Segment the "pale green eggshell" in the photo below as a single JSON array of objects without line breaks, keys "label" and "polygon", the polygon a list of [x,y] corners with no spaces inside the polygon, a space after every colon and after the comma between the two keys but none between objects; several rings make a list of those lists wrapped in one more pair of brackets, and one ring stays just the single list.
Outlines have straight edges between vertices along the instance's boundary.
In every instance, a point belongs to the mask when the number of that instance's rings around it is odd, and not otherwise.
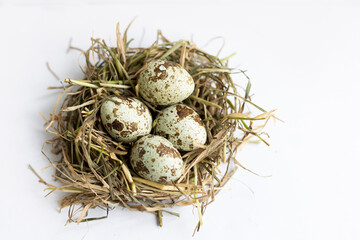
[{"label": "pale green eggshell", "polygon": [[138,137],[143,136],[150,133],[152,126],[152,117],[150,112],[146,105],[137,99],[131,97],[127,98],[123,97],[112,97],[104,101],[100,109],[100,114],[103,125],[109,134],[116,140],[126,142],[130,142],[135,141]]},{"label": "pale green eggshell", "polygon": [[160,60],[155,60],[148,63],[146,67],[140,74],[138,80],[139,88],[139,92],[142,97],[147,101],[153,104],[158,105],[169,105],[180,102],[189,97],[194,90],[194,82],[190,74],[182,67],[178,64],[170,61]]},{"label": "pale green eggshell", "polygon": [[176,148],[167,140],[160,136],[152,135],[148,135],[143,137],[136,141],[131,151],[130,158],[130,162],[133,168],[139,175],[145,179],[155,182],[162,183],[170,183],[171,181],[175,181],[181,176],[183,168],[183,161],[180,154]]},{"label": "pale green eggshell", "polygon": [[201,119],[199,115],[191,108],[183,104],[177,104],[166,108],[159,113],[156,119],[155,133],[162,136],[166,138],[178,149],[184,151],[189,151],[193,150],[197,148],[194,143],[205,144],[207,139],[207,133],[204,124]]}]

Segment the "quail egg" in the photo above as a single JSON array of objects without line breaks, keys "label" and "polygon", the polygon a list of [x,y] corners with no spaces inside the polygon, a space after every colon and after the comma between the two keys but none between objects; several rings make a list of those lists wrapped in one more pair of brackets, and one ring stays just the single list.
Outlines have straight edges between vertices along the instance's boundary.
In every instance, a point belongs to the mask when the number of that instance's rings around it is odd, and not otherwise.
[{"label": "quail egg", "polygon": [[114,139],[118,141],[129,142],[135,141],[138,137],[143,136],[150,133],[152,125],[152,117],[150,112],[146,105],[139,100],[135,98],[129,97],[130,98],[122,97],[111,97],[104,101],[100,109],[100,115],[103,125],[107,131]]},{"label": "quail egg", "polygon": [[190,74],[180,65],[174,62],[162,60],[156,60],[148,63],[146,68],[140,73],[138,81],[139,87],[139,92],[142,97],[147,101],[155,105],[165,105],[165,106],[180,102],[189,97],[194,89],[194,82]]},{"label": "quail egg", "polygon": [[185,151],[189,151],[193,150],[197,148],[193,143],[205,144],[207,137],[207,133],[204,124],[201,119],[199,115],[191,108],[183,104],[177,104],[166,108],[159,113],[156,119],[155,133],[162,136],[166,138],[179,150]]},{"label": "quail egg", "polygon": [[176,148],[166,139],[160,136],[152,135],[147,135],[137,140],[132,148],[130,156],[130,162],[133,168],[139,175],[145,179],[156,182],[161,183],[168,183],[176,180],[181,176],[183,167],[183,161],[180,154]]}]

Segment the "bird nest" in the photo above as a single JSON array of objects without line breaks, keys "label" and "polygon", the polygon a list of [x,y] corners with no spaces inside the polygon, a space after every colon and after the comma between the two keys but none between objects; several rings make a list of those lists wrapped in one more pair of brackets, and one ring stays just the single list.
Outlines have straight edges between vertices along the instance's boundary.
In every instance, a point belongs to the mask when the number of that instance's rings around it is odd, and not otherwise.
[{"label": "bird nest", "polygon": [[[55,170],[54,178],[60,182],[60,186],[56,186],[45,181],[37,174],[41,183],[46,184],[50,193],[59,190],[68,194],[60,202],[60,208],[69,207],[69,222],[74,221],[78,223],[108,217],[92,218],[88,217],[89,209],[99,207],[108,210],[119,206],[135,211],[142,211],[155,214],[161,227],[163,212],[179,216],[169,209],[174,206],[193,205],[198,211],[199,221],[195,230],[199,230],[206,207],[214,201],[216,195],[233,175],[238,166],[246,170],[235,158],[237,151],[254,137],[268,145],[263,138],[263,128],[273,115],[273,111],[266,111],[252,102],[249,92],[251,87],[250,81],[244,71],[228,68],[228,60],[232,56],[221,59],[200,49],[190,41],[182,40],[174,42],[167,40],[159,30],[156,41],[149,48],[134,48],[129,45],[133,39],[128,40],[127,29],[121,34],[117,25],[117,47],[108,46],[104,40],[91,38],[91,47],[86,51],[71,47],[82,52],[86,62],[82,68],[84,75],[84,80],[66,79],[62,89],[50,118],[46,120],[46,130],[54,136],[44,144],[45,148],[50,145],[52,153],[61,155],[60,160],[53,160],[43,152]],[[102,102],[111,95],[120,96],[133,96],[147,105],[154,117],[164,107],[151,105],[139,95],[137,81],[139,74],[148,62],[156,59],[163,59],[177,63],[184,67],[194,79],[195,87],[193,94],[182,102],[192,108],[199,114],[204,123],[207,133],[207,142],[194,150],[180,153],[184,163],[181,177],[176,181],[166,184],[149,181],[139,176],[130,165],[129,156],[133,144],[116,141],[108,135],[101,122],[99,110]],[[247,78],[247,85],[239,92],[231,76],[235,73]]]}]

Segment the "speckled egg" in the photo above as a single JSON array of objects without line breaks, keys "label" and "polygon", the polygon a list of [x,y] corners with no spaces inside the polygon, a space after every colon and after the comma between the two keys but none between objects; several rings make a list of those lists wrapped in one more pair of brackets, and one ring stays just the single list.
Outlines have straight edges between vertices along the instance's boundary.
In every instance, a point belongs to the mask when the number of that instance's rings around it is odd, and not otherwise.
[{"label": "speckled egg", "polygon": [[197,148],[193,143],[205,144],[207,137],[207,133],[204,124],[201,119],[199,115],[191,108],[183,104],[177,104],[166,108],[159,113],[156,119],[155,133],[162,136],[166,138],[179,150],[185,151],[189,151],[193,150]]},{"label": "speckled egg", "polygon": [[170,61],[160,60],[156,60],[148,63],[146,68],[140,74],[138,80],[139,88],[139,92],[144,99],[149,102],[155,105],[169,105],[180,102],[189,97],[194,89],[194,82],[190,74],[182,67],[178,64]]},{"label": "speckled egg", "polygon": [[100,115],[103,125],[107,131],[114,139],[118,141],[129,142],[135,141],[138,137],[143,136],[150,133],[152,126],[152,118],[151,114],[149,110],[144,103],[135,98],[129,97],[130,98],[122,97],[111,97],[103,102],[100,111]]},{"label": "speckled egg", "polygon": [[183,161],[180,154],[176,148],[166,139],[160,136],[152,135],[148,135],[143,137],[136,141],[131,151],[130,158],[130,162],[133,168],[139,175],[145,179],[156,182],[161,183],[169,183],[176,180],[181,176],[183,167]]}]

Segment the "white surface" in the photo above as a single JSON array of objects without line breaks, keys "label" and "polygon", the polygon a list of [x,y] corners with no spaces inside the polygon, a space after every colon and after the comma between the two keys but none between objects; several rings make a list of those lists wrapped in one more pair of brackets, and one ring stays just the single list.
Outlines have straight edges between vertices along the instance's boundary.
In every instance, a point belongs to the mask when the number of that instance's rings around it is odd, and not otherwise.
[{"label": "white surface", "polygon": [[[232,64],[247,70],[253,82],[254,101],[267,109],[278,108],[278,115],[286,124],[277,123],[269,128],[271,146],[248,146],[238,156],[238,160],[251,169],[264,175],[272,174],[272,178],[261,178],[240,170],[228,186],[231,190],[225,189],[208,209],[204,217],[204,226],[194,239],[285,239],[360,239],[359,174],[360,148],[358,118],[360,63],[360,5],[353,1],[346,1],[347,4],[318,2],[314,3],[287,3],[279,0],[271,4],[216,4],[156,5],[147,4],[67,5],[41,5],[32,6],[12,5],[7,0],[0,7],[1,50],[0,55],[1,103],[2,115],[0,128],[1,134],[1,166],[0,233],[3,239],[190,239],[197,220],[196,209],[182,208],[174,209],[182,215],[180,219],[166,215],[163,228],[156,227],[155,217],[148,214],[134,213],[119,209],[112,211],[108,219],[79,225],[73,224],[63,226],[67,218],[66,211],[58,213],[58,204],[61,194],[54,194],[44,199],[44,186],[38,183],[27,167],[29,163],[38,171],[49,164],[40,152],[41,145],[49,136],[44,134],[43,121],[38,112],[49,114],[57,96],[56,91],[46,91],[47,86],[59,84],[45,68],[46,60],[60,77],[81,78],[81,73],[77,65],[78,52],[66,52],[70,37],[74,46],[87,48],[91,35],[115,42],[115,25],[118,20],[123,28],[135,15],[139,16],[130,31],[130,36],[136,39],[134,44],[138,45],[144,30],[145,35],[141,45],[146,46],[154,40],[158,28],[170,39],[191,38],[201,47],[211,38],[222,35],[227,41],[221,56],[226,56],[234,51],[238,53],[232,60]],[[205,49],[215,52],[221,44],[221,40],[216,40]],[[40,174],[49,181],[52,171],[48,170]],[[243,183],[254,189],[253,195]]]}]

